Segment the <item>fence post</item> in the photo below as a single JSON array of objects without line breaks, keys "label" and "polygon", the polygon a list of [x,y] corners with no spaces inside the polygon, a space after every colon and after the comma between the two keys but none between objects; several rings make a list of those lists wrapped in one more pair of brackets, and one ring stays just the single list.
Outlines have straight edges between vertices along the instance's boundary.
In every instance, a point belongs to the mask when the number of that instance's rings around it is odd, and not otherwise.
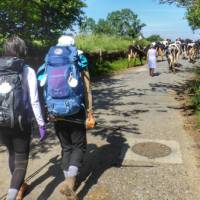
[{"label": "fence post", "polygon": [[100,55],[99,59],[101,65],[102,62],[102,49],[100,47],[99,52],[99,57]]}]

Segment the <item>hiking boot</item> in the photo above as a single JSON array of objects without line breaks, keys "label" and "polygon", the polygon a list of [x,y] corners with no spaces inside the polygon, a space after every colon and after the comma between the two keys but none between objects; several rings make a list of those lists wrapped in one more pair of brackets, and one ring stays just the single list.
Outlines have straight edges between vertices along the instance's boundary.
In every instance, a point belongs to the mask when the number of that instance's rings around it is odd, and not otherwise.
[{"label": "hiking boot", "polygon": [[23,183],[19,190],[19,191],[17,195],[16,200],[22,200],[24,197],[24,195],[28,188],[28,184],[27,183]]},{"label": "hiking boot", "polygon": [[75,185],[76,177],[68,177],[65,179],[66,180],[62,182],[59,187],[60,189],[59,188],[60,193],[66,196],[67,198],[67,200],[78,200],[76,194],[74,190]]}]

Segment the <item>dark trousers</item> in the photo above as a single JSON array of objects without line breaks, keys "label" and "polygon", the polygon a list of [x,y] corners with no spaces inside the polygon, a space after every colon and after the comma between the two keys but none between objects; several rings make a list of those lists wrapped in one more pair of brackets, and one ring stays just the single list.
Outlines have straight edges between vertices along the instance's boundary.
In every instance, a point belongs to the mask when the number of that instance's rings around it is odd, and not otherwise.
[{"label": "dark trousers", "polygon": [[2,144],[5,145],[8,151],[9,157],[9,168],[12,175],[10,186],[10,188],[13,188],[19,190],[19,189],[24,181],[24,180],[26,173],[30,148],[31,128],[30,126],[27,126],[25,131],[22,131],[18,128],[8,129],[10,128],[0,128],[0,139]]},{"label": "dark trousers", "polygon": [[[74,123],[72,122],[59,121],[55,123],[55,130],[60,142],[62,150],[62,164],[61,166],[63,170],[68,171],[68,167],[72,165],[77,167],[80,168],[82,164],[83,159],[86,148],[87,143],[86,138],[86,131],[85,124]],[[80,120],[84,122],[85,120],[85,111],[86,110],[82,109],[79,113],[72,116],[69,117],[71,118],[67,118],[65,119],[76,120]]]}]

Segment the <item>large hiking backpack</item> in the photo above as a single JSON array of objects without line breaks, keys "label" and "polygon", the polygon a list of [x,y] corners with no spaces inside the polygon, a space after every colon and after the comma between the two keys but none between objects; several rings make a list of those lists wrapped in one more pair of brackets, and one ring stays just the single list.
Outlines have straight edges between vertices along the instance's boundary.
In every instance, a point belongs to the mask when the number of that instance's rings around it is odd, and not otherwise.
[{"label": "large hiking backpack", "polygon": [[55,46],[56,47],[51,47],[45,59],[45,65],[47,78],[44,91],[45,101],[49,115],[57,116],[62,117],[70,116],[74,114],[79,112],[79,111],[83,105],[83,97],[84,95],[83,84],[80,73],[77,63],[78,56],[76,47],[72,46],[65,47]]},{"label": "large hiking backpack", "polygon": [[1,57],[3,58],[0,58],[0,126],[3,127],[7,127],[11,128],[18,127],[22,130],[23,130],[23,125],[27,121],[25,116],[25,112],[23,98],[22,77],[23,70],[24,66],[24,60],[16,58],[5,57]]}]

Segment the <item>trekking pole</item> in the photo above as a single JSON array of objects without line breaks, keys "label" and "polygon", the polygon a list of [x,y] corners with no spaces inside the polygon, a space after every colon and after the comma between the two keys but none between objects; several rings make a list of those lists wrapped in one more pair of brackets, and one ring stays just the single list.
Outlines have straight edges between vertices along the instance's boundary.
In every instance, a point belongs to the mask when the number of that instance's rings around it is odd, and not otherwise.
[{"label": "trekking pole", "polygon": [[[58,155],[55,156],[55,157],[51,159],[45,164],[33,173],[27,177],[24,181],[27,183],[38,174],[47,166],[51,163],[56,163],[54,162],[58,160],[56,159],[60,156]],[[5,194],[4,195],[0,197],[0,200],[6,200],[7,193]]]},{"label": "trekking pole", "polygon": [[[130,131],[129,129],[122,126],[106,126],[102,123],[95,122],[95,126],[93,127],[100,128],[105,128],[116,131],[127,131],[131,132]],[[63,121],[77,124],[86,125],[86,121],[81,120],[77,119],[69,119],[61,118],[57,118],[53,120],[49,120],[54,122],[59,121]]]},{"label": "trekking pole", "polygon": [[86,121],[81,120],[77,119],[73,119],[67,118],[68,119],[64,118],[57,117],[53,119],[48,119],[48,121],[52,122],[63,121],[77,124],[85,125],[86,123]]},{"label": "trekking pole", "polygon": [[28,182],[34,177],[38,174],[47,166],[51,163],[54,163],[57,159],[59,156],[60,155],[56,155],[55,157],[51,159],[45,164],[37,170],[32,174],[28,176],[25,180],[25,182]]}]

